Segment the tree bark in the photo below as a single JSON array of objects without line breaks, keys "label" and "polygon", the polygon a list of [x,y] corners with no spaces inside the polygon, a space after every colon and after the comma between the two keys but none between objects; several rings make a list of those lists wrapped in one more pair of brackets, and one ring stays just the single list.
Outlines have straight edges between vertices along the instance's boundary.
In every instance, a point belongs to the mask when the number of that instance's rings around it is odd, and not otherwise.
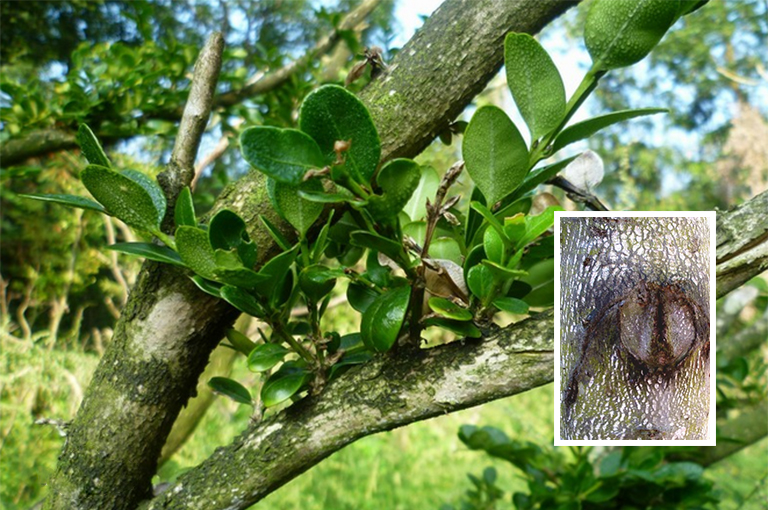
[{"label": "tree bark", "polygon": [[[213,348],[238,314],[231,306],[200,293],[181,271],[147,261],[115,330],[115,335],[96,372],[79,411],[71,427],[46,502],[46,508],[97,508],[128,509],[151,496],[151,482],[163,444],[182,406],[190,396]],[[575,3],[558,1],[476,2],[454,0],[444,3],[392,64],[388,75],[367,89],[362,99],[371,108],[384,145],[383,159],[396,155],[413,156],[435,136],[433,127],[445,122],[462,109],[502,65],[502,38],[508,30],[534,33]],[[253,172],[223,192],[214,209],[227,207],[240,214],[251,228],[250,235],[258,245],[262,263],[275,249],[268,234],[257,226],[260,213],[279,224],[267,198],[264,177]],[[471,43],[456,44],[459,36],[472,39]],[[421,75],[431,74],[428,84]],[[405,105],[416,110],[404,112]]]},{"label": "tree bark", "polygon": [[561,438],[569,439],[706,439],[710,404],[709,292],[710,232],[706,218],[633,218],[578,217],[561,219],[561,354]]}]

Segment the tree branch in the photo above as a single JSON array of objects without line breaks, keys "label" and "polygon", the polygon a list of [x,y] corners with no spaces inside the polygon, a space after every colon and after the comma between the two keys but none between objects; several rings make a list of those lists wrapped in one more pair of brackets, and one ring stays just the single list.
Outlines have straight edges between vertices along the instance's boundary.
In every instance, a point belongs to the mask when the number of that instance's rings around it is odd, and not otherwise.
[{"label": "tree branch", "polygon": [[29,158],[41,156],[48,153],[71,149],[77,147],[75,139],[75,133],[59,129],[47,129],[32,132],[22,138],[8,140],[1,145],[0,150],[0,166],[7,167],[21,163]]},{"label": "tree branch", "polygon": [[308,398],[263,422],[252,426],[231,445],[222,449],[198,467],[186,473],[146,507],[150,509],[170,508],[190,508],[201,505],[201,497],[205,499],[204,507],[211,509],[245,509],[329,455],[361,437],[522,392],[550,382],[553,377],[553,314],[551,310],[493,334],[483,341],[467,340],[428,350],[411,349],[378,358],[346,374],[329,385],[318,398]]},{"label": "tree branch", "polygon": [[717,298],[724,296],[750,279],[768,269],[768,190],[726,213],[718,213],[717,218],[717,265],[716,269],[717,279]]}]

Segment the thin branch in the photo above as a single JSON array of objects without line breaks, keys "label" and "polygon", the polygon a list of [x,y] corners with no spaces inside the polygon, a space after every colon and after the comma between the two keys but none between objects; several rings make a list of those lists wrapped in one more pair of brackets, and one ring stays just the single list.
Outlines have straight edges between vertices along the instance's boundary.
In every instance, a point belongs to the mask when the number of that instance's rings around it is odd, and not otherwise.
[{"label": "thin branch", "polygon": [[[168,200],[168,211],[172,213],[175,200],[182,188],[190,184],[194,176],[194,163],[202,136],[208,123],[221,68],[224,40],[221,33],[216,32],[209,37],[196,62],[190,91],[184,110],[170,161],[165,171],[158,175],[158,181],[165,193]],[[165,227],[172,227],[172,214],[166,214]]]},{"label": "thin branch", "polygon": [[590,210],[597,211],[608,211],[609,209],[601,202],[597,196],[576,186],[563,177],[558,175],[547,181],[547,184],[563,189],[571,200],[578,203],[584,203]]}]

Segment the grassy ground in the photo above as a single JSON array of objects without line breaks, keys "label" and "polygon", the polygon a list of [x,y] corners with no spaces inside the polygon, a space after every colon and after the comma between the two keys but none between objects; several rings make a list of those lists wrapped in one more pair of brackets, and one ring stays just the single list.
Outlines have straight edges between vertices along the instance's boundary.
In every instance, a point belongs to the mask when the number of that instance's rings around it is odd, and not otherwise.
[{"label": "grassy ground", "polygon": [[[466,423],[497,426],[512,437],[542,444],[550,442],[553,431],[552,414],[553,405],[552,384],[514,397],[362,439],[337,453],[256,505],[255,509],[344,510],[438,508],[444,502],[455,502],[470,486],[465,473],[479,474],[487,465],[496,465],[500,480],[499,484],[508,494],[525,488],[510,466],[466,449],[457,438],[458,427]],[[44,494],[44,484],[51,475],[63,440],[52,426],[33,425],[33,416],[40,415],[68,420],[75,414],[77,403],[98,360],[95,355],[74,351],[49,350],[43,347],[3,339],[0,352],[0,508],[27,509]],[[765,479],[768,468],[768,441],[763,440],[711,468],[706,473],[723,492],[722,509],[755,510],[765,508],[768,496]],[[249,410],[218,398],[192,438],[162,470],[159,479],[171,479],[208,456],[216,447],[226,444],[246,426]],[[245,381],[250,376],[240,362],[233,373],[234,378]],[[750,499],[740,507],[741,498],[750,494]],[[506,498],[505,508],[513,508]]]}]

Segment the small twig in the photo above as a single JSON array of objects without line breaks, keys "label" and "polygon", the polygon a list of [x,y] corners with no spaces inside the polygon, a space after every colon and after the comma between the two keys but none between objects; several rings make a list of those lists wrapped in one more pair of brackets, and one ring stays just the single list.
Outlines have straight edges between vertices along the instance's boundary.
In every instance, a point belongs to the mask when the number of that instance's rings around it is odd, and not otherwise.
[{"label": "small twig", "polygon": [[596,211],[610,211],[596,196],[589,192],[579,188],[563,177],[558,175],[547,181],[547,183],[562,189],[567,193],[568,198],[577,203],[583,203],[590,209]]},{"label": "small twig", "polygon": [[67,437],[67,430],[69,426],[69,422],[62,421],[62,420],[47,418],[39,418],[34,421],[34,425],[46,425],[53,426],[57,431],[60,437]]},{"label": "small twig", "polygon": [[190,185],[194,176],[194,163],[202,136],[208,123],[214,100],[214,96],[221,68],[224,40],[221,33],[215,32],[209,38],[202,50],[195,65],[189,96],[184,109],[170,161],[165,171],[158,175],[158,181],[165,193],[168,203],[167,213],[163,225],[163,229],[167,234],[173,226],[173,211],[176,198],[183,187]]}]

